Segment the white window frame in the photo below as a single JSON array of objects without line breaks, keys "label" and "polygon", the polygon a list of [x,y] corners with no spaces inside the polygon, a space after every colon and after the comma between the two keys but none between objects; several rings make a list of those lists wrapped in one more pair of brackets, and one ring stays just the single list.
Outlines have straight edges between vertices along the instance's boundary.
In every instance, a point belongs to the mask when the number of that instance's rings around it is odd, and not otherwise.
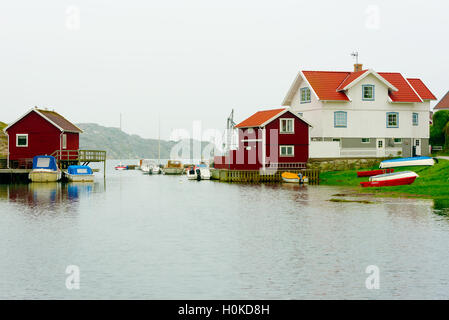
[{"label": "white window frame", "polygon": [[[280,118],[280,128],[279,132],[282,134],[293,134],[294,132],[294,119],[292,118]],[[291,123],[291,131],[283,131],[282,126],[283,128],[282,123],[284,121],[292,122]],[[285,126],[288,127],[288,125]]]},{"label": "white window frame", "polygon": [[[28,147],[29,143],[29,139],[28,134],[16,134],[16,147]],[[26,137],[26,145],[19,145],[18,143],[19,137]]]},{"label": "white window frame", "polygon": [[[395,144],[402,144],[402,138],[393,138],[394,145]],[[398,139],[401,140],[397,142],[394,140]]]},{"label": "white window frame", "polygon": [[62,136],[62,149],[67,149],[67,134],[64,133]]},{"label": "white window frame", "polygon": [[[279,148],[279,156],[282,157],[294,157],[294,145],[280,145]],[[286,154],[288,153],[284,154],[282,152],[282,148],[291,148],[292,154]]]},{"label": "white window frame", "polygon": [[[414,126],[418,126],[419,124],[419,113],[415,112],[413,112],[412,115],[412,125]],[[415,117],[416,115],[416,119]]]},{"label": "white window frame", "polygon": [[304,88],[300,88],[300,103],[310,103],[311,101],[311,91],[309,87],[302,87]]}]

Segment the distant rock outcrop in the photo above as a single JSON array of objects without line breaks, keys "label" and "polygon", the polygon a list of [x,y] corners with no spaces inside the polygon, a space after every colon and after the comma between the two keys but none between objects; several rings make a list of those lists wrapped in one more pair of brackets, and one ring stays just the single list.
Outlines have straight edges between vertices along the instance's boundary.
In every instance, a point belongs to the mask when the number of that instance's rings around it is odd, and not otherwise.
[{"label": "distant rock outcrop", "polygon": [[3,158],[7,156],[7,152],[8,148],[7,143],[7,137],[3,130],[7,125],[7,124],[0,121],[0,158]]},{"label": "distant rock outcrop", "polygon": [[[76,125],[84,131],[80,136],[80,149],[91,150],[106,150],[108,159],[142,159],[144,158],[153,159],[158,159],[158,139],[145,139],[137,135],[131,135],[126,133],[115,127],[106,127],[92,123],[81,123]],[[160,140],[160,159],[169,159],[172,150],[179,142]],[[193,145],[192,140],[183,142],[191,146],[187,153],[190,158],[195,158],[193,155]],[[213,148],[209,145],[210,152],[204,160],[208,160],[213,157]],[[203,150],[210,144],[203,141],[201,148]]]}]

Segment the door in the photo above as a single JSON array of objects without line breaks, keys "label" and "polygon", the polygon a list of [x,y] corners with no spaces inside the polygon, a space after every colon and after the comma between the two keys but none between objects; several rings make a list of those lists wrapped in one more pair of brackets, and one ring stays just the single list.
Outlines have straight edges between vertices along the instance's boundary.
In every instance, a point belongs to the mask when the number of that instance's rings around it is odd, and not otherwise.
[{"label": "door", "polygon": [[385,139],[376,139],[376,156],[379,157],[385,157]]},{"label": "door", "polygon": [[421,154],[421,139],[414,139],[415,155],[417,156],[421,156],[422,152]]}]

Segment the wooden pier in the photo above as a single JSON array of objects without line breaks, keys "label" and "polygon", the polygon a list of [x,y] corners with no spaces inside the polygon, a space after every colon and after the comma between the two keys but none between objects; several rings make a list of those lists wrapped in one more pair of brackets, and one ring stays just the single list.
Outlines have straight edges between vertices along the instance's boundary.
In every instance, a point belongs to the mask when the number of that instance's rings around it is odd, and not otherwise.
[{"label": "wooden pier", "polygon": [[[277,171],[268,171],[268,170],[264,173],[257,170],[238,170],[216,169],[211,169],[211,178],[217,180],[225,182],[237,182],[258,183],[263,182],[270,183],[282,182],[281,174],[285,171],[275,170]],[[307,176],[309,180],[309,184],[319,184],[319,175],[320,171],[316,169],[290,169],[289,172],[296,173],[300,173],[304,176]]]},{"label": "wooden pier", "polygon": [[92,162],[103,162],[104,170],[103,170],[105,177],[106,173],[106,151],[98,150],[56,150],[52,155],[57,159],[58,165],[60,169],[67,169],[71,165],[88,165]]}]

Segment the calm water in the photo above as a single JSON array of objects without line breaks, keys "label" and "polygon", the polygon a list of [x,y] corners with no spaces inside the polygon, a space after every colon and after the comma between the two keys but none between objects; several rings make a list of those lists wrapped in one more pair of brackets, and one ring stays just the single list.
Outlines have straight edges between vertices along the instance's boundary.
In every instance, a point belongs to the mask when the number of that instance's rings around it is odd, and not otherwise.
[{"label": "calm water", "polygon": [[[55,184],[0,186],[0,298],[77,299],[81,298],[206,299],[316,299],[357,298],[366,299],[449,298],[449,220],[445,202],[435,203],[431,200],[389,199],[376,199],[374,204],[328,202],[334,193],[342,193],[342,189],[320,186],[226,184],[210,181],[187,181],[183,176],[145,176],[139,171],[115,172],[110,170],[105,183],[99,173],[95,184]],[[365,267],[376,264],[380,270],[380,290],[368,290],[365,286]],[[79,265],[81,285],[80,290],[68,290],[65,285],[67,265]]]}]

